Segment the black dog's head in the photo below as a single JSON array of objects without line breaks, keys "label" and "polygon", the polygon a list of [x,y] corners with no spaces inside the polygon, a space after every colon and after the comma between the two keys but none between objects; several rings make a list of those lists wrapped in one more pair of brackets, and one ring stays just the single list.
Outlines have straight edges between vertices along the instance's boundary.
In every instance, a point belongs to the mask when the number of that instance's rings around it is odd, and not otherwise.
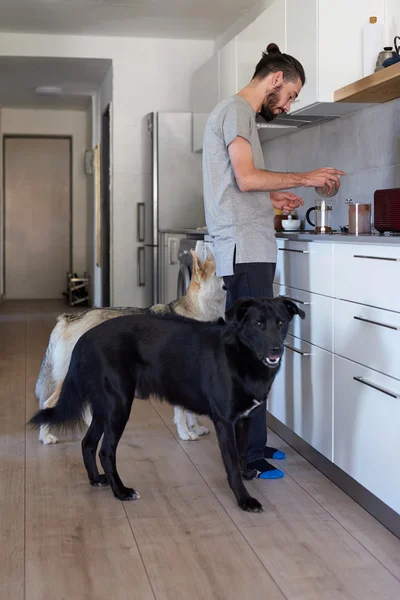
[{"label": "black dog's head", "polygon": [[252,350],[257,357],[265,365],[271,368],[276,368],[279,364],[283,353],[284,343],[288,330],[289,325],[294,316],[299,315],[303,320],[306,314],[292,301],[281,297],[272,299],[262,298],[238,300],[231,309],[226,312],[226,321],[236,327],[236,332],[242,343]]}]

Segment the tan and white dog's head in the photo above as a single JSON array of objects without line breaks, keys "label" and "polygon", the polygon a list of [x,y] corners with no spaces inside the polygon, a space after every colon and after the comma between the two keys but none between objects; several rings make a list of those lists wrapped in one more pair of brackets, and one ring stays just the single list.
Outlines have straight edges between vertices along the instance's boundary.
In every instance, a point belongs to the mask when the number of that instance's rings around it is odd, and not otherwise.
[{"label": "tan and white dog's head", "polygon": [[226,296],[226,288],[224,284],[223,278],[216,276],[216,265],[214,257],[207,246],[207,254],[206,259],[203,263],[197,253],[191,250],[192,262],[192,276],[189,290],[198,296],[198,301],[201,308],[204,313],[204,319],[214,320],[224,316],[225,312]]}]

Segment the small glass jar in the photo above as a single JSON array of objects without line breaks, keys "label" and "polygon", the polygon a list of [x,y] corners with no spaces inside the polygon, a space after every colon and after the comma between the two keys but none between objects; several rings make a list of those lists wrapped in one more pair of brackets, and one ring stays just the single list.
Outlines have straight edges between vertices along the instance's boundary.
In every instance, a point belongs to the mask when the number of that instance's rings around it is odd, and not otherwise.
[{"label": "small glass jar", "polygon": [[351,201],[346,201],[348,205],[348,233],[354,235],[360,235],[371,234],[371,204],[355,202]]}]

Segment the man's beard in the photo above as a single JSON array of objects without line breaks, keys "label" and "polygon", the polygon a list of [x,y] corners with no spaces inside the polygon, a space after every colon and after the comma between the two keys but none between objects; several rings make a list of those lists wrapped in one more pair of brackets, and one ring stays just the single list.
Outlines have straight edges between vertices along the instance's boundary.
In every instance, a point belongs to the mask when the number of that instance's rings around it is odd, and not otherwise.
[{"label": "man's beard", "polygon": [[278,116],[274,113],[274,109],[276,109],[279,105],[280,95],[280,91],[282,86],[280,86],[275,89],[267,94],[260,110],[258,114],[267,122],[270,122]]}]

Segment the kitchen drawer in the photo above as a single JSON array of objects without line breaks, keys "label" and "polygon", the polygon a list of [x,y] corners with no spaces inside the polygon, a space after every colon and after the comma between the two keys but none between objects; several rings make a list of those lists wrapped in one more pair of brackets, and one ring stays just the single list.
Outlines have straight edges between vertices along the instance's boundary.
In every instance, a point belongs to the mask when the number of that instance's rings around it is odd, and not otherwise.
[{"label": "kitchen drawer", "polygon": [[277,266],[275,278],[275,283],[298,289],[328,296],[333,296],[333,243],[298,242],[283,240],[278,240],[278,247]]},{"label": "kitchen drawer", "polygon": [[[399,433],[400,413],[400,382],[342,358],[335,356],[334,363],[334,463],[394,510],[400,514],[400,495],[399,491],[400,479],[400,437]],[[363,377],[362,381],[354,379]]]},{"label": "kitchen drawer", "polygon": [[400,312],[400,247],[376,245],[336,244],[334,248],[334,265],[335,297],[377,307]]},{"label": "kitchen drawer", "polygon": [[400,314],[341,300],[335,300],[334,309],[334,353],[342,356],[393,377],[400,379]]},{"label": "kitchen drawer", "polygon": [[284,296],[295,301],[298,305],[306,314],[305,320],[294,318],[289,328],[289,333],[295,337],[320,347],[333,353],[333,306],[334,300],[328,297],[274,284],[274,296]]},{"label": "kitchen drawer", "polygon": [[332,447],[332,411],[333,389],[333,355],[317,347],[288,336],[280,370],[273,384],[268,400],[268,410],[279,420],[330,460],[333,460]]}]

